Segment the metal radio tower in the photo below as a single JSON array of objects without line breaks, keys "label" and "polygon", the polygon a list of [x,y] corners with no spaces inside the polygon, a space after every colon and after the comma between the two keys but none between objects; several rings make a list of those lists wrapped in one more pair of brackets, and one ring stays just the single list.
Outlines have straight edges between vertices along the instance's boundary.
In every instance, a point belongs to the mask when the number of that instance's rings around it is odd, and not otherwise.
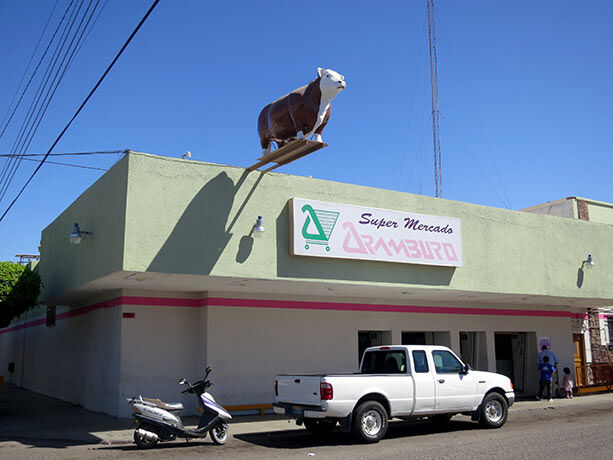
[{"label": "metal radio tower", "polygon": [[430,64],[431,82],[432,115],[433,131],[434,166],[435,184],[435,197],[442,197],[442,171],[439,126],[439,108],[438,85],[437,57],[436,52],[435,22],[434,21],[434,0],[427,0],[428,25],[429,39]]}]

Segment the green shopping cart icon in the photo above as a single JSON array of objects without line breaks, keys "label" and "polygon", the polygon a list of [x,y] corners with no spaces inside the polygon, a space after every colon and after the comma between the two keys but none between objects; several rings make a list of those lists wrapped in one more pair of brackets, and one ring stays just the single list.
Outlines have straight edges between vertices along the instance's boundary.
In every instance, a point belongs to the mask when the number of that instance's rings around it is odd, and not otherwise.
[{"label": "green shopping cart icon", "polygon": [[[302,230],[302,236],[306,239],[305,249],[308,250],[311,245],[326,245],[326,251],[330,251],[330,248],[328,244],[330,236],[333,230],[339,215],[339,212],[315,209],[310,205],[307,204],[302,207],[302,212],[307,214]],[[309,233],[308,229],[311,224],[311,221],[318,233]]]}]

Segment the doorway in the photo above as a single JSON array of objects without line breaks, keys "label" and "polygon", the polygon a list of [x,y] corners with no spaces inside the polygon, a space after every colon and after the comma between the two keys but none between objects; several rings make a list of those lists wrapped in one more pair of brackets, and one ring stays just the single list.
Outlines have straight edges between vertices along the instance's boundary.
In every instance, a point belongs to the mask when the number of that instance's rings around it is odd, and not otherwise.
[{"label": "doorway", "polygon": [[486,335],[484,331],[462,331],[459,333],[460,343],[460,352],[462,361],[468,364],[476,370],[488,371],[488,361]]},{"label": "doorway", "polygon": [[358,367],[359,365],[363,354],[365,350],[369,347],[376,346],[387,345],[391,344],[391,331],[358,331]]},{"label": "doorway", "polygon": [[403,331],[401,335],[401,345],[440,345],[450,348],[451,344],[449,331]]},{"label": "doorway", "polygon": [[495,342],[496,372],[505,375],[510,378],[513,383],[516,392],[526,394],[536,394],[538,390],[537,367],[537,353],[536,332],[494,332]]},{"label": "doorway", "polygon": [[574,356],[574,364],[576,376],[576,386],[582,386],[586,385],[585,364],[585,351],[584,334],[573,334]]}]

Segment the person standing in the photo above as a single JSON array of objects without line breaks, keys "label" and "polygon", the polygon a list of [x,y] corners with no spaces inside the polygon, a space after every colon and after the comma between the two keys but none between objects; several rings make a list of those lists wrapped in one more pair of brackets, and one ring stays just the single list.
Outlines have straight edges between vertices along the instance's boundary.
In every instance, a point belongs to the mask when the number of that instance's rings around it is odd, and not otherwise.
[{"label": "person standing", "polygon": [[572,378],[570,374],[570,370],[567,366],[563,369],[564,375],[565,373],[563,380],[563,386],[565,391],[566,397],[572,399],[573,397],[573,382]]},{"label": "person standing", "polygon": [[547,345],[542,345],[541,350],[541,351],[538,355],[538,363],[539,367],[543,362],[543,359],[545,356],[549,358],[549,363],[553,365],[554,367],[558,365],[559,361],[556,355],[550,350],[549,350]]},{"label": "person standing", "polygon": [[[549,363],[549,359],[548,355],[543,357],[543,362],[540,364],[538,369],[540,374],[539,387],[539,393],[537,399],[548,399],[551,403],[552,399],[552,386],[553,374],[555,373],[555,369],[553,365]],[[544,393],[544,390],[546,390],[547,397],[545,398]]]}]

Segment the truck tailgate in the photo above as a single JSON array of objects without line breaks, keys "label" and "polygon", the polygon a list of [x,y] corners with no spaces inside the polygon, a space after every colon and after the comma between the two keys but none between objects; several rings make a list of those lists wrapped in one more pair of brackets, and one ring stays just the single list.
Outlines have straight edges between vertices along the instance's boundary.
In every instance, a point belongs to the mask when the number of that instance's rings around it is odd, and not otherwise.
[{"label": "truck tailgate", "polygon": [[321,406],[320,389],[321,375],[277,375],[278,395],[277,401],[280,402],[313,406]]}]

